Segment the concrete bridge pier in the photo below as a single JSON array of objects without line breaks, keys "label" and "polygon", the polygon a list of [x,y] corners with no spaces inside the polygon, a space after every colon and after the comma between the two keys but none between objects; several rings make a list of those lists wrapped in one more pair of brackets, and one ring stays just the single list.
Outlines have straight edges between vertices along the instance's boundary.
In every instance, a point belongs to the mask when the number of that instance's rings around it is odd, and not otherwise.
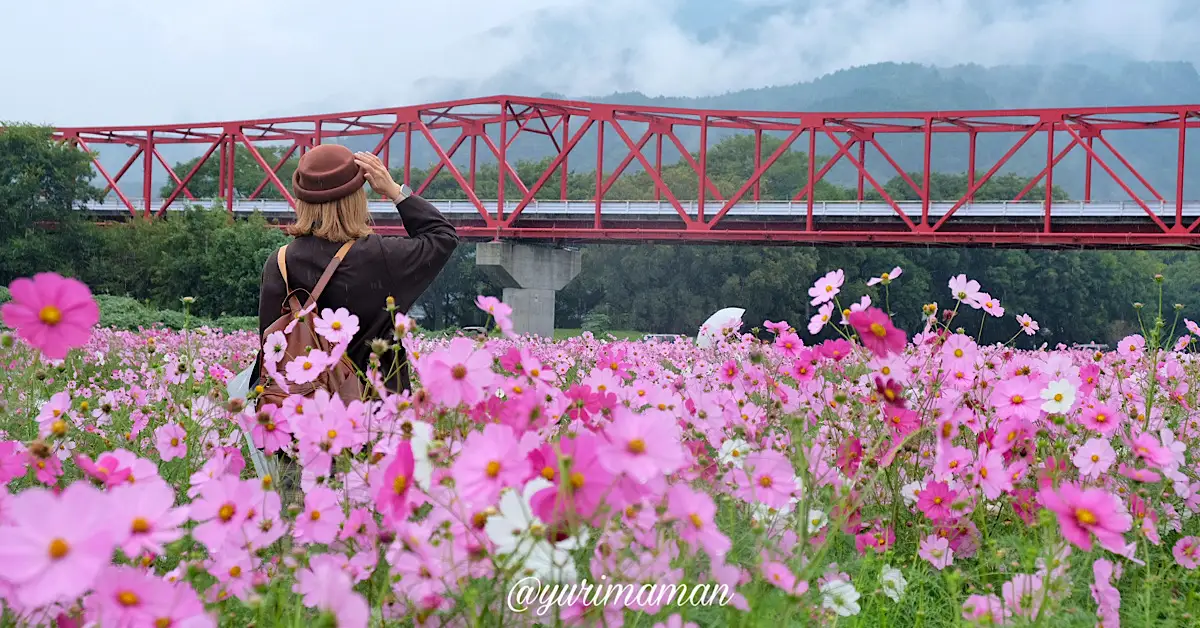
[{"label": "concrete bridge pier", "polygon": [[517,334],[532,334],[552,339],[554,333],[555,303],[556,292],[564,287],[579,274],[581,267],[581,251],[537,245],[508,242],[488,242],[477,244],[476,255],[477,266],[503,287],[502,301],[513,308],[512,318],[514,330]]}]

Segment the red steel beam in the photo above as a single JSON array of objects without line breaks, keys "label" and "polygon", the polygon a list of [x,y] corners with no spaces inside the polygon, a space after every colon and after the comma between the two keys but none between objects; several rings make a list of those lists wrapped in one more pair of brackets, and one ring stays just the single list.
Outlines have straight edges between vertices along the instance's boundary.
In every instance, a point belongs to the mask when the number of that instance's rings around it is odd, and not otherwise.
[{"label": "red steel beam", "polygon": [[[212,123],[61,128],[55,134],[88,150],[88,144],[130,144],[143,154],[143,184],[137,194],[126,194],[121,179],[137,154],[112,178],[96,159],[94,166],[118,198],[136,216],[131,196],[149,197],[153,158],[166,165],[159,150],[166,144],[205,144],[208,151],[186,176],[168,167],[175,189],[156,212],[161,215],[181,193],[192,199],[187,186],[198,169],[219,147],[218,189],[228,209],[234,204],[236,147],[240,141],[267,175],[250,196],[255,197],[271,182],[290,198],[288,186],[275,175],[296,153],[322,141],[369,135],[390,162],[390,143],[398,131],[405,134],[404,180],[409,183],[414,156],[413,135],[425,141],[436,156],[426,167],[421,192],[446,168],[483,219],[483,227],[463,226],[464,233],[499,238],[777,242],[1006,243],[1022,241],[1082,246],[1200,244],[1200,220],[1184,224],[1184,161],[1188,129],[1200,126],[1199,105],[919,112],[772,112],[616,105],[502,95],[489,97],[354,112]],[[1037,222],[966,223],[955,214],[1034,136],[1047,137],[1045,165],[1013,200],[1018,200],[1043,181],[1047,191],[1044,211]],[[1063,224],[1052,201],[1055,168],[1077,145],[1085,151],[1084,201],[1092,201],[1092,164],[1096,165],[1145,212],[1144,225],[1108,224],[1102,219],[1080,231],[1079,222]],[[731,221],[730,210],[747,197],[757,201],[774,165],[808,131],[808,177],[795,181],[789,196],[808,205],[804,219],[784,224],[762,223],[747,229],[744,216]],[[897,215],[847,231],[830,231],[828,219],[815,214],[815,186],[843,157],[853,168],[861,199],[868,182]],[[634,161],[653,183],[653,198],[666,198],[682,219],[682,224],[663,222],[654,229],[629,229],[619,216],[604,215],[605,200],[649,200],[609,198],[618,179],[635,169]],[[1155,185],[1103,136],[1111,131],[1156,130],[1177,134],[1176,175],[1173,186]],[[754,133],[755,153],[750,175],[728,199],[721,194],[711,176],[708,141],[713,131]],[[931,187],[933,136],[941,134],[968,135],[967,191],[958,199],[933,198]],[[591,142],[614,130],[629,152],[614,168],[604,168],[604,144],[596,145],[596,185],[583,198],[568,199],[569,160],[595,124]],[[559,199],[595,202],[589,228],[571,221],[547,226],[521,213],[555,173],[560,176]],[[553,159],[528,186],[509,159],[516,140],[527,133],[551,139]],[[979,134],[1013,133],[1022,136],[985,174],[975,173]],[[921,143],[921,180],[915,180],[915,156],[909,155],[907,169],[882,147],[877,134],[909,135]],[[913,190],[922,210],[919,222],[890,197],[882,185],[889,169]],[[498,165],[495,171],[497,198],[483,201],[475,191],[482,177],[475,144],[481,139]],[[1131,177],[1148,190],[1157,207],[1173,205],[1174,221],[1169,227],[1123,178]],[[291,142],[291,148],[273,168],[264,162],[255,142]],[[670,188],[667,170],[685,165],[698,177],[695,189]],[[770,157],[761,153],[763,132],[789,137]],[[453,160],[466,136],[472,139],[472,159],[465,172]],[[837,149],[831,156],[817,155],[816,136],[825,135]],[[675,164],[663,161],[663,140],[673,143],[681,155]],[[866,144],[875,145],[887,166],[867,165]],[[1055,151],[1053,132],[1068,133],[1071,141],[1062,151]],[[510,213],[504,205],[510,191],[520,191],[520,201]],[[438,144],[444,133],[458,136],[448,151]],[[626,125],[649,125],[635,142]],[[930,212],[934,202],[952,204],[941,217]],[[1096,138],[1113,156],[1101,158],[1092,144]],[[645,150],[651,137],[655,140],[655,155],[648,159]],[[1118,173],[1105,159],[1115,159],[1126,172]],[[708,208],[714,198],[722,204],[717,211]],[[694,217],[683,207],[694,202]],[[483,205],[497,203],[494,215]],[[1173,200],[1160,192],[1174,189]]]}]

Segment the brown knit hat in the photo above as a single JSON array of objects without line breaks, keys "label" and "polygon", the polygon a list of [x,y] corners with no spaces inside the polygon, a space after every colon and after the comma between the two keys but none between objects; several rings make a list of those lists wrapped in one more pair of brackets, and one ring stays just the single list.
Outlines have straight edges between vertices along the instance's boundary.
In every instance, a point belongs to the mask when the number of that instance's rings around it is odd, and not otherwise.
[{"label": "brown knit hat", "polygon": [[363,171],[354,160],[354,154],[344,146],[336,144],[322,144],[310,149],[301,158],[293,176],[292,187],[293,194],[297,199],[310,203],[327,203],[347,196],[358,190],[364,184],[365,178]]}]

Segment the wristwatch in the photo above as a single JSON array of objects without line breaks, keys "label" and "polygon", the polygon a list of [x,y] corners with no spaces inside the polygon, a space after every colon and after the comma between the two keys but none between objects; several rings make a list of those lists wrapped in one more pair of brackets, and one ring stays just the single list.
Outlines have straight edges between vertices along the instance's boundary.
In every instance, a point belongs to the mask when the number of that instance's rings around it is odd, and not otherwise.
[{"label": "wristwatch", "polygon": [[395,203],[399,203],[406,200],[413,195],[413,191],[408,184],[401,184],[399,189],[399,193],[394,200]]}]

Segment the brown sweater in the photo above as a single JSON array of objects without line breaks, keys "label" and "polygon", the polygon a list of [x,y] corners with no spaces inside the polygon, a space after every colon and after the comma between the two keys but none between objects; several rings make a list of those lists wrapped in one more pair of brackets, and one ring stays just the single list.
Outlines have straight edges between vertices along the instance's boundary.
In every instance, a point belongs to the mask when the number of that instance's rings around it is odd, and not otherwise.
[{"label": "brown sweater", "polygon": [[[359,240],[346,255],[318,300],[317,316],[325,309],[345,308],[358,317],[360,328],[347,349],[346,355],[365,373],[368,367],[371,341],[378,338],[392,339],[393,322],[385,308],[388,296],[393,296],[398,311],[406,313],[433,281],[445,265],[458,244],[457,232],[432,203],[414,195],[396,205],[408,237],[369,235]],[[292,289],[312,289],[341,244],[311,236],[302,236],[293,240],[287,247],[288,286]],[[265,262],[261,282],[259,312],[259,335],[280,316],[286,292],[274,250]],[[384,383],[393,393],[410,388],[409,376],[404,348],[398,346],[380,357],[386,373],[392,371],[393,358],[405,367]],[[261,364],[261,350],[253,369],[251,387],[256,386]]]}]

